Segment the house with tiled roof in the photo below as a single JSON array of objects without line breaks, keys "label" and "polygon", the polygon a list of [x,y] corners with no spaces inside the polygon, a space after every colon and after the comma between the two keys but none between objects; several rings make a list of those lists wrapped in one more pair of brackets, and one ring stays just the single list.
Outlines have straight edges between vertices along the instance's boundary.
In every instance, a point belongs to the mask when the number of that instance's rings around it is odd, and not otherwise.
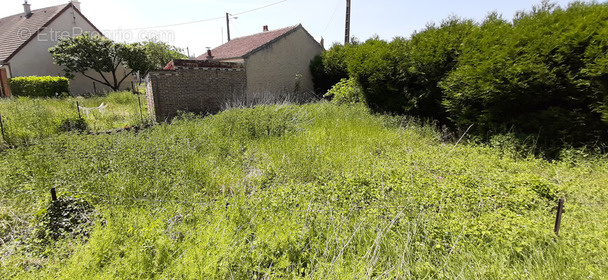
[{"label": "house with tiled roof", "polygon": [[261,33],[234,39],[210,51],[205,55],[199,56],[197,60],[204,60],[222,62],[229,62],[243,64],[246,72],[246,101],[250,104],[255,103],[270,96],[282,97],[289,94],[308,95],[315,91],[309,66],[312,59],[323,51],[323,47],[300,25],[274,30],[269,30],[268,26],[264,26]]},{"label": "house with tiled roof", "polygon": [[[24,1],[24,12],[0,19],[0,96],[11,96],[7,84],[7,80],[13,77],[34,76],[64,76],[62,67],[54,64],[52,56],[49,52],[49,48],[57,45],[59,39],[67,36],[74,37],[84,33],[97,34],[103,34],[80,12],[80,2],[74,1],[61,5],[32,10],[31,5]],[[98,83],[94,84],[92,80],[78,73],[74,78],[70,80],[70,92],[75,95],[97,92],[110,91],[110,89]],[[96,73],[87,73],[88,75],[101,79],[100,75]]]}]

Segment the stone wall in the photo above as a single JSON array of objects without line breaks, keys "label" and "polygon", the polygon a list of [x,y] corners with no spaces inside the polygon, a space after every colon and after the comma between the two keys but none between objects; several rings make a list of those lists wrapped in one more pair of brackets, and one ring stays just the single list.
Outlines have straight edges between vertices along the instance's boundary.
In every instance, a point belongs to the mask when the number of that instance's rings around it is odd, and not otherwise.
[{"label": "stone wall", "polygon": [[153,71],[147,77],[147,99],[150,116],[157,121],[164,121],[177,115],[178,111],[183,111],[199,113],[215,113],[221,110],[228,104],[232,104],[244,98],[246,87],[246,72],[241,64],[214,64],[199,62],[199,64],[188,67],[175,67],[175,70]]}]

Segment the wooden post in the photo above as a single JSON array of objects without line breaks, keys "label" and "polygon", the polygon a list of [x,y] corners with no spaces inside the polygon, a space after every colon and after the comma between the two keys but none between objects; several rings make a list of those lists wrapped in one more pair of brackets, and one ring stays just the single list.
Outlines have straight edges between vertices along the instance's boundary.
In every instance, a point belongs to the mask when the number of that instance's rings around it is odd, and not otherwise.
[{"label": "wooden post", "polygon": [[51,188],[51,193],[52,201],[56,201],[57,199],[56,190],[53,186],[53,188]]},{"label": "wooden post", "polygon": [[8,77],[7,72],[5,68],[0,68],[0,97],[11,97],[11,94],[10,89],[8,85]]},{"label": "wooden post", "polygon": [[81,116],[79,103],[80,102],[76,101],[78,115],[79,119],[83,118]]},{"label": "wooden post", "polygon": [[345,33],[345,45],[349,44],[350,42],[350,25],[351,7],[351,0],[346,0],[346,14]]},{"label": "wooden post", "polygon": [[564,203],[564,199],[560,199],[558,203],[558,207],[557,211],[555,224],[554,229],[556,236],[559,236],[559,232],[561,224],[561,221]]},{"label": "wooden post", "polygon": [[5,134],[5,132],[3,124],[2,116],[0,113],[0,128],[3,140],[6,141],[7,141]]},{"label": "wooden post", "polygon": [[138,94],[138,91],[136,91],[134,83],[134,81],[131,81],[132,90],[133,94]]}]

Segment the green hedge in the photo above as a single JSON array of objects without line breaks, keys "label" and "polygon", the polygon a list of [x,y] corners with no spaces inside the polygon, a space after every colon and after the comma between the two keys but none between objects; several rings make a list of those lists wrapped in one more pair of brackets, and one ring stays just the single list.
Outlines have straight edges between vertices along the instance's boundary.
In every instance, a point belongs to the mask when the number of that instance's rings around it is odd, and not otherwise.
[{"label": "green hedge", "polygon": [[69,93],[69,82],[67,78],[63,77],[56,77],[46,76],[42,77],[34,76],[28,77],[18,77],[9,79],[8,83],[13,96],[49,97],[62,96]]}]

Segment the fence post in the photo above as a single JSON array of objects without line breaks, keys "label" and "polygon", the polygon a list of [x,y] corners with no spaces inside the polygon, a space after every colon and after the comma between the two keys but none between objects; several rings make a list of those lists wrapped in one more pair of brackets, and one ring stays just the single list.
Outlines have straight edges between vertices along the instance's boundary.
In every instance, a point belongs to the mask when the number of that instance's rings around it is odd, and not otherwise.
[{"label": "fence post", "polygon": [[97,83],[93,82],[94,93],[96,96],[97,93],[96,84]]},{"label": "fence post", "polygon": [[554,229],[556,236],[559,236],[559,232],[561,224],[561,221],[564,203],[564,199],[560,199],[558,203],[558,206],[556,218]]},{"label": "fence post", "polygon": [[142,126],[144,124],[144,120],[143,115],[141,102],[139,93],[137,96],[138,96],[138,101],[139,105],[140,117],[142,122]]},{"label": "fence post", "polygon": [[80,102],[76,101],[78,115],[79,119],[83,118],[81,116],[79,103]]},{"label": "fence post", "polygon": [[53,186],[53,188],[51,188],[51,193],[52,201],[56,201],[57,199],[56,190]]},{"label": "fence post", "polygon": [[7,142],[6,135],[5,137],[5,133],[2,117],[1,113],[0,115],[0,128],[2,136],[2,139]]}]

